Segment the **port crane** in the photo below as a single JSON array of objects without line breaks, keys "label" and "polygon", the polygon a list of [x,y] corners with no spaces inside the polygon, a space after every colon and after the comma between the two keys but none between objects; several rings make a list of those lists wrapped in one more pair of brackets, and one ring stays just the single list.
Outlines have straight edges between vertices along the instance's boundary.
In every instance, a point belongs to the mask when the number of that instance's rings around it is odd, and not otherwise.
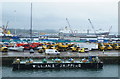
[{"label": "port crane", "polygon": [[3,25],[3,33],[6,34],[7,32],[8,25],[9,21],[8,20],[6,26]]},{"label": "port crane", "polygon": [[66,20],[70,29],[70,30],[72,34],[72,36],[75,36],[73,30],[72,31],[71,26],[67,18],[66,19]]},{"label": "port crane", "polygon": [[112,25],[109,29],[109,34],[112,28]]},{"label": "port crane", "polygon": [[97,35],[94,27],[90,19],[88,19],[89,23],[91,24],[92,28],[93,29],[96,36],[97,38]]}]

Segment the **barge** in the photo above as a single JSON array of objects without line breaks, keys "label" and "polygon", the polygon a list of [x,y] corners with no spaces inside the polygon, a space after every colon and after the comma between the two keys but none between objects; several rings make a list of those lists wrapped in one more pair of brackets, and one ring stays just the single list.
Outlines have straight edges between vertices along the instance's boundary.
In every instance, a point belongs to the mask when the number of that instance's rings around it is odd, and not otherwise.
[{"label": "barge", "polygon": [[72,58],[68,59],[62,59],[58,58],[54,59],[45,59],[47,58],[41,59],[34,59],[30,58],[26,59],[19,59],[19,58],[14,61],[13,64],[13,70],[26,69],[59,69],[66,68],[70,69],[74,68],[85,69],[102,69],[103,67],[103,62],[102,62],[97,58],[99,57],[89,57],[88,59],[84,59],[86,58],[82,59],[76,60]]}]

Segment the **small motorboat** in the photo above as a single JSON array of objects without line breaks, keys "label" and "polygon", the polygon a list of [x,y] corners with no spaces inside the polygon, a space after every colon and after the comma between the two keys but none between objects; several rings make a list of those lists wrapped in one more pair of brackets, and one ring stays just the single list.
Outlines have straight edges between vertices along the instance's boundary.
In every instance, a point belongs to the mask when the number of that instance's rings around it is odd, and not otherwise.
[{"label": "small motorboat", "polygon": [[8,48],[5,46],[1,47],[0,48],[0,53],[1,51],[3,55],[9,54],[8,53]]},{"label": "small motorboat", "polygon": [[15,46],[13,47],[9,47],[8,50],[15,51],[22,51],[23,52],[24,51],[24,47],[20,46],[20,47]]}]

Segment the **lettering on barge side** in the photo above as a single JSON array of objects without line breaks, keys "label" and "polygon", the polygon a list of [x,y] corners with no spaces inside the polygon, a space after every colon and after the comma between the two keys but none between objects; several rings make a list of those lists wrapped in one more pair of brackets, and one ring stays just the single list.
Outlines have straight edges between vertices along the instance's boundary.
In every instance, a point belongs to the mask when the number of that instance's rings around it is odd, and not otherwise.
[{"label": "lettering on barge side", "polygon": [[[33,68],[54,68],[56,66],[53,66],[54,64],[51,65],[47,64],[45,65],[32,65]],[[61,69],[63,67],[76,67],[80,68],[81,66],[81,64],[76,64],[78,65],[74,64],[65,64],[67,65],[63,64],[60,64]]]}]

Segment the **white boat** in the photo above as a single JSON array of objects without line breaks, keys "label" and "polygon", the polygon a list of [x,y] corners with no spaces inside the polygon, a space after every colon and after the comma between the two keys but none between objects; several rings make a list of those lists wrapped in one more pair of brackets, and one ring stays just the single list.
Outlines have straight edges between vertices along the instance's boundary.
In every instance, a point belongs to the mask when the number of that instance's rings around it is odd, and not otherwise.
[{"label": "white boat", "polygon": [[15,47],[9,47],[8,50],[15,51],[24,51],[24,47],[20,46],[20,47],[13,46]]}]

